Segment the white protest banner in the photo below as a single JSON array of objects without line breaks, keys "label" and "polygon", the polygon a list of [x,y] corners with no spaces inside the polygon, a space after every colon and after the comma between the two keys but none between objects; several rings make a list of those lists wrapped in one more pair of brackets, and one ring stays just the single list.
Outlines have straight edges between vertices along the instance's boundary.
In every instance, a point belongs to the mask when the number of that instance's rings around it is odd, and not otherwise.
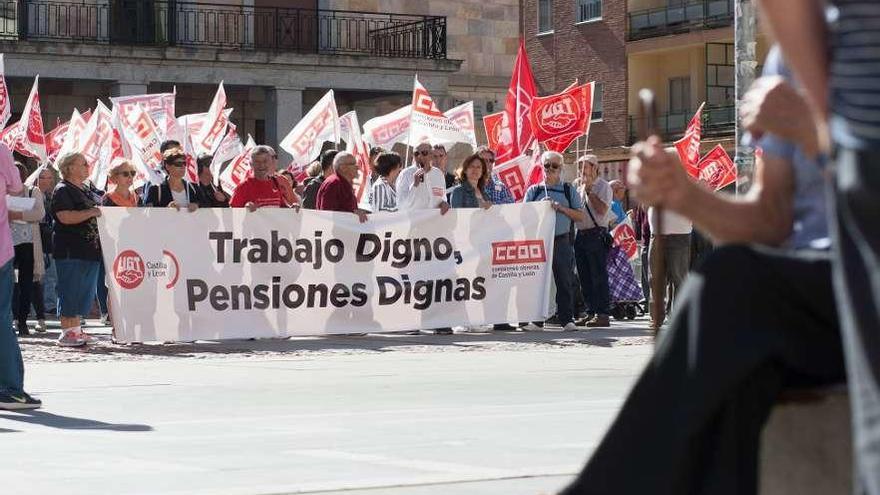
[{"label": "white protest banner", "polygon": [[[548,311],[555,215],[547,201],[481,209],[451,209],[445,216],[435,209],[377,215],[361,225],[355,215],[333,212],[266,208],[254,213],[241,209],[204,209],[185,215],[168,209],[104,208],[98,222],[104,262],[107,269],[116,340],[124,342],[168,341],[311,335],[360,332],[383,332],[544,319]],[[161,230],[175,235],[156,235]]]},{"label": "white protest banner", "polygon": [[0,129],[3,129],[10,118],[12,113],[12,108],[7,85],[5,79],[5,70],[3,54],[0,54]]},{"label": "white protest banner", "polygon": [[219,184],[223,190],[232,195],[239,184],[240,184],[250,176],[251,172],[251,152],[257,145],[249,134],[247,141],[244,147],[240,152],[224,170],[219,177]]},{"label": "white protest banner", "polygon": [[441,112],[428,92],[421,84],[416,76],[414,80],[414,87],[409,132],[408,145],[415,146],[426,141],[431,144],[466,143],[470,142],[470,138],[457,124]]},{"label": "white protest banner", "polygon": [[297,163],[308,163],[318,157],[325,142],[337,143],[340,138],[339,118],[333,92],[331,89],[315,105],[279,144],[282,149],[290,154]]},{"label": "white protest banner", "polygon": [[404,144],[408,143],[411,110],[412,106],[408,105],[391,113],[373,118],[363,124],[363,139],[372,146],[378,146],[389,150],[397,143]]},{"label": "white protest banner", "polygon": [[[469,101],[444,112],[444,115],[457,124],[460,129],[469,139],[464,143],[469,144],[473,148],[477,148],[477,142],[475,134],[475,129],[473,101]],[[450,145],[456,144],[455,142],[451,142]]]},{"label": "white protest banner", "polygon": [[191,134],[192,143],[194,150],[197,155],[206,154],[213,154],[225,136],[225,132],[229,121],[229,117],[224,111],[227,101],[225,91],[222,80],[206,116],[205,122],[197,134]]},{"label": "white protest banner", "polygon": [[20,119],[20,146],[39,160],[41,164],[48,162],[48,154],[46,148],[45,134],[41,112],[40,102],[38,88],[39,75],[36,75],[34,82]]},{"label": "white protest banner", "polygon": [[365,202],[365,192],[369,189],[371,173],[370,163],[369,148],[362,138],[358,119],[355,111],[351,111],[340,117],[339,121],[341,138],[346,142],[346,147],[345,151],[352,153],[356,158],[358,167],[358,174],[353,183],[354,193],[359,203]]}]

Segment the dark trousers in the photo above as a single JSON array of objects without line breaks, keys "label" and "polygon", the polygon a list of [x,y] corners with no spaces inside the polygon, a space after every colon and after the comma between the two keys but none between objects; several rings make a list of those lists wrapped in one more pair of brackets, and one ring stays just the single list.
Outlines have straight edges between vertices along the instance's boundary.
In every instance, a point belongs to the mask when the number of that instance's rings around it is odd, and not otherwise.
[{"label": "dark trousers", "polygon": [[45,309],[43,285],[42,282],[34,281],[32,285],[31,300],[31,304],[34,309],[36,320],[45,320]]},{"label": "dark trousers", "polygon": [[841,321],[853,413],[853,424],[856,470],[856,481],[859,492],[874,495],[880,494],[880,161],[875,153],[840,150],[837,157],[837,171],[833,226],[834,242],[834,280]]},{"label": "dark trousers", "polygon": [[108,289],[105,282],[106,280],[106,273],[103,260],[101,260],[99,268],[97,284],[96,290],[96,294],[99,306],[99,310],[102,315],[109,314],[108,303]]},{"label": "dark trousers", "polygon": [[603,242],[602,237],[605,231],[599,227],[587,230],[578,230],[575,242],[575,257],[577,264],[578,274],[582,292],[585,300],[587,312],[603,315],[608,315],[610,311],[610,300],[607,265],[607,257],[608,251]]},{"label": "dark trousers", "polygon": [[[671,314],[674,307],[673,303],[677,296],[679,289],[684,282],[690,268],[690,250],[691,234],[669,234],[664,236],[665,271],[666,279],[663,284],[666,288],[666,294],[652,294],[651,304],[659,297],[665,299],[666,314]],[[649,275],[652,280],[654,275],[650,271],[650,267],[658,255],[656,236],[652,236],[649,249]]]},{"label": "dark trousers", "polygon": [[556,291],[557,316],[561,324],[564,325],[573,320],[573,307],[574,303],[573,290],[573,250],[567,233],[560,236],[556,236],[554,240],[554,254],[552,268]]},{"label": "dark trousers", "polygon": [[727,246],[712,252],[684,285],[668,330],[661,333],[656,352],[633,388],[617,418],[575,482],[566,489],[563,494],[742,495],[756,493],[760,433],[782,386],[830,384],[844,379],[844,365],[832,288],[829,256],[816,253],[791,254],[740,246]]},{"label": "dark trousers", "polygon": [[13,312],[18,325],[25,327],[31,304],[31,297],[33,290],[34,264],[33,243],[22,243],[14,247],[14,266],[18,271],[18,277],[13,290]]}]

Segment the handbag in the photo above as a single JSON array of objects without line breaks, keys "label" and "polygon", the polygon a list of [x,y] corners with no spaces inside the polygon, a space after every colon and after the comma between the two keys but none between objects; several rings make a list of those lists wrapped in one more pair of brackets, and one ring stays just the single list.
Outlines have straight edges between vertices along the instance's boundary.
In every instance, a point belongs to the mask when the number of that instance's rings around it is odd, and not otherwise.
[{"label": "handbag", "polygon": [[614,240],[608,231],[607,227],[600,227],[594,216],[591,211],[589,204],[585,204],[585,208],[587,212],[594,224],[597,228],[602,229],[600,233],[602,240],[602,242],[606,249],[610,250],[613,245]]}]

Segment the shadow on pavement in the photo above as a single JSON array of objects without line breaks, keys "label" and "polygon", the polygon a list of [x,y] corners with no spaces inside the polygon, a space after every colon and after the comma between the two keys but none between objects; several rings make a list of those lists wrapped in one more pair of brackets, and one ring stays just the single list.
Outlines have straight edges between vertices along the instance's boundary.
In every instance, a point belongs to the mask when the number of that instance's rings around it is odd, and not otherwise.
[{"label": "shadow on pavement", "polygon": [[[335,335],[298,337],[275,339],[200,341],[189,343],[116,344],[111,342],[108,334],[92,333],[103,340],[87,347],[72,349],[59,349],[60,352],[80,353],[85,359],[89,356],[108,356],[123,357],[152,356],[188,358],[215,355],[235,355],[288,353],[298,355],[322,351],[357,352],[392,352],[401,348],[426,349],[451,346],[461,351],[476,351],[487,348],[514,349],[525,346],[551,349],[579,345],[586,345],[606,348],[631,342],[642,343],[652,335],[647,325],[642,322],[617,323],[608,328],[562,332],[560,328],[549,327],[543,331],[535,332],[511,331],[494,331],[482,333],[459,333],[452,335],[408,335],[400,333],[378,333],[359,336]],[[23,349],[43,347],[56,348],[53,331],[36,338],[20,339]]]},{"label": "shadow on pavement", "polygon": [[[116,424],[81,418],[57,415],[43,411],[35,410],[29,411],[19,411],[13,414],[4,414],[0,415],[0,419],[15,421],[32,424],[37,424],[60,429],[73,430],[102,430],[136,432],[153,431],[152,427],[148,425],[132,424]],[[0,430],[0,432],[5,431],[16,431],[14,430]]]}]

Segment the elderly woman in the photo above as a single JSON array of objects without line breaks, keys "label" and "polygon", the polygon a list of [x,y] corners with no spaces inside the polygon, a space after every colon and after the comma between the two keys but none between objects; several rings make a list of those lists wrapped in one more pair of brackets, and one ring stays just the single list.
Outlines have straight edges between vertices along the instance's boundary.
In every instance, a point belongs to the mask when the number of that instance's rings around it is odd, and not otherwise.
[{"label": "elderly woman", "polygon": [[141,206],[140,199],[133,190],[133,183],[137,173],[133,165],[126,159],[116,159],[108,172],[108,182],[111,187],[101,200],[102,206],[117,207],[136,207]]},{"label": "elderly woman", "polygon": [[395,189],[396,180],[403,168],[402,161],[400,155],[394,152],[381,152],[377,157],[375,161],[375,170],[377,177],[372,185],[370,199],[371,208],[374,213],[382,211],[393,212],[397,210],[396,190]]},{"label": "elderly woman", "polygon": [[626,216],[624,205],[626,193],[626,187],[621,180],[613,180],[609,182],[612,192],[612,202],[611,206],[612,216],[609,220],[609,229],[614,227],[619,223],[625,220]]},{"label": "elderly woman", "polygon": [[489,180],[489,170],[486,162],[478,153],[465,158],[457,172],[458,185],[453,188],[450,197],[450,207],[455,208],[481,208],[488,209],[493,204],[487,199],[486,186]]},{"label": "elderly woman", "polygon": [[184,208],[190,211],[196,211],[203,201],[202,196],[198,187],[184,179],[187,164],[184,152],[178,148],[170,148],[163,153],[163,169],[166,174],[166,180],[161,184],[154,184],[149,187],[144,204],[149,207],[169,207],[177,209]]},{"label": "elderly woman", "polygon": [[[10,211],[8,216],[12,235],[15,256],[14,265],[18,272],[18,277],[13,290],[13,310],[16,322],[16,328],[20,336],[28,335],[27,318],[30,310],[33,293],[33,281],[41,279],[44,271],[43,251],[39,228],[39,224],[45,213],[42,193],[37,187],[27,186],[22,189],[20,196],[34,198],[34,203],[30,210],[20,212]],[[24,166],[16,161],[15,165],[22,181],[26,180],[28,174]],[[45,321],[36,329],[41,332],[45,331]]]},{"label": "elderly woman", "polygon": [[59,158],[58,165],[63,179],[54,190],[51,210],[54,218],[53,235],[53,251],[58,279],[57,288],[59,303],[58,311],[62,330],[57,345],[73,347],[85,345],[91,339],[80,327],[80,317],[89,313],[95,294],[101,261],[101,251],[96,218],[102,214],[86,188],[85,181],[89,175],[89,165],[81,153],[68,153]]}]

